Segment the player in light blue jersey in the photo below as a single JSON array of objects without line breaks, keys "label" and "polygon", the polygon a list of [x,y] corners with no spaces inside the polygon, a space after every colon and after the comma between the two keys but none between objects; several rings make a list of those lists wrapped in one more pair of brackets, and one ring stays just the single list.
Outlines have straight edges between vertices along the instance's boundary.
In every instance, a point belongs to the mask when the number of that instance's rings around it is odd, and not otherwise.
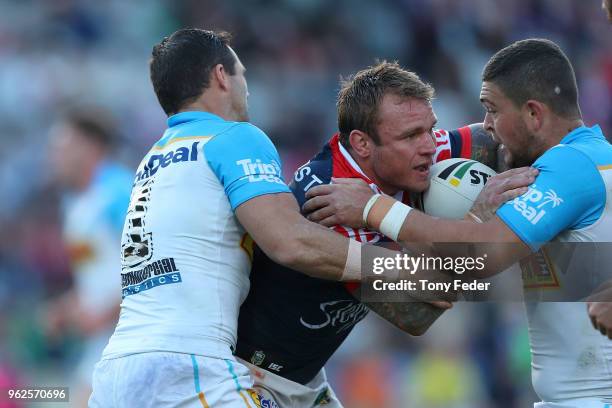
[{"label": "player in light blue jersey", "polygon": [[[309,189],[309,196],[320,196],[305,208],[316,211],[309,217],[318,221],[317,212],[330,205],[339,210],[340,217],[331,217],[330,222],[347,224],[355,227],[366,226],[383,232],[389,228],[389,217],[401,225],[398,242],[475,242],[476,251],[488,254],[485,272],[496,273],[521,259],[531,342],[533,385],[542,400],[536,408],[603,408],[612,403],[612,343],[592,328],[583,303],[567,300],[584,299],[594,289],[592,280],[602,282],[611,277],[612,253],[609,247],[612,242],[612,148],[598,126],[586,127],[582,121],[574,72],[569,60],[557,45],[547,40],[532,39],[517,42],[501,50],[493,56],[484,69],[481,100],[486,109],[484,125],[496,141],[505,145],[506,163],[513,167],[533,165],[540,173],[525,194],[502,205],[495,214],[480,211],[475,217],[477,221],[451,221],[433,218],[410,208],[403,209],[409,215],[397,216],[402,205],[386,197],[373,198],[364,186],[346,183]],[[493,245],[491,241],[513,245]],[[369,201],[368,211],[363,211]]]},{"label": "player in light blue jersey", "polygon": [[154,47],[150,67],[152,83],[161,106],[168,115],[168,129],[143,159],[137,170],[123,232],[121,251],[121,279],[123,299],[119,322],[94,373],[94,388],[89,404],[93,407],[259,407],[259,402],[248,369],[233,357],[239,307],[247,295],[254,241],[274,261],[315,277],[336,280],[360,280],[360,245],[302,217],[294,197],[282,179],[280,159],[274,146],[264,132],[248,122],[245,68],[231,48],[226,34],[196,29],[184,29],[176,32]]},{"label": "player in light blue jersey", "polygon": [[50,156],[54,178],[62,188],[63,237],[68,253],[74,284],[70,289],[53,300],[46,308],[47,334],[52,337],[64,335],[68,331],[75,331],[84,338],[84,349],[78,366],[73,372],[71,396],[76,405],[84,406],[91,391],[91,373],[116,324],[121,299],[117,290],[120,278],[113,271],[120,267],[120,261],[117,256],[124,216],[129,202],[132,172],[112,159],[116,131],[109,116],[105,112],[95,109],[82,109],[68,113],[50,131]]}]

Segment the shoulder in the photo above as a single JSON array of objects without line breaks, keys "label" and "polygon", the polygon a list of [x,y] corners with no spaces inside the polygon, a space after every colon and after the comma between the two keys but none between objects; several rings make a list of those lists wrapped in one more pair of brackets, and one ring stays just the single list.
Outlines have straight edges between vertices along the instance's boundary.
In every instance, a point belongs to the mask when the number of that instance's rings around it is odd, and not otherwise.
[{"label": "shoulder", "polygon": [[542,172],[549,172],[564,176],[575,175],[587,176],[588,175],[593,176],[598,175],[597,166],[594,160],[578,146],[560,144],[548,150],[534,162],[533,166]]},{"label": "shoulder", "polygon": [[308,162],[301,166],[295,171],[294,176],[289,186],[297,200],[300,206],[306,201],[305,194],[309,189],[317,185],[326,184],[330,184],[333,171],[333,155],[327,143],[324,148]]},{"label": "shoulder", "polygon": [[215,135],[206,145],[206,150],[218,148],[229,148],[233,150],[243,151],[253,148],[259,148],[270,149],[276,151],[276,148],[266,133],[256,126],[247,122],[227,122],[227,127]]}]

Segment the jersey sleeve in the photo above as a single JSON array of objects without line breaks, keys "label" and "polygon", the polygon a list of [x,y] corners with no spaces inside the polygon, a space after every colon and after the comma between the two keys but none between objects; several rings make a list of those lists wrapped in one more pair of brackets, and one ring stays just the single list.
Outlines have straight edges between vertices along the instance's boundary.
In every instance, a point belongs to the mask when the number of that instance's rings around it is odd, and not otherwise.
[{"label": "jersey sleeve", "polygon": [[524,242],[534,251],[563,231],[569,229],[578,229],[586,227],[597,221],[603,212],[606,198],[605,185],[594,163],[583,153],[571,147],[562,145],[551,149],[532,165],[541,172],[525,194],[504,204],[498,209],[497,214],[502,221]]},{"label": "jersey sleeve", "polygon": [[465,126],[458,129],[449,131],[445,130],[435,130],[434,135],[436,146],[436,152],[434,155],[434,163],[453,158],[471,158],[472,151],[472,138],[470,126]]},{"label": "jersey sleeve", "polygon": [[280,158],[276,149],[266,134],[253,125],[246,123],[240,123],[223,133],[216,136],[204,145],[205,156],[208,164],[223,186],[233,211],[241,204],[257,196],[268,194],[290,192],[282,177]]}]

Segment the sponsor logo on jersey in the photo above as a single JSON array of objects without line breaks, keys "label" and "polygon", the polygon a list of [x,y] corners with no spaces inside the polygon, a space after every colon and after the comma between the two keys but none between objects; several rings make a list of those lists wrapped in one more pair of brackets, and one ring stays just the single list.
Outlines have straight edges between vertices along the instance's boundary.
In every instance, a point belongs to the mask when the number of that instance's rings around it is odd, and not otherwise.
[{"label": "sponsor logo on jersey", "polygon": [[285,366],[275,363],[271,363],[268,365],[268,369],[271,370],[278,372],[282,371],[280,370]]},{"label": "sponsor logo on jersey", "polygon": [[546,210],[560,206],[564,201],[554,190],[549,189],[545,192],[540,191],[534,183],[526,193],[519,197],[508,203],[526,219],[533,225],[535,225],[544,217],[547,212]]},{"label": "sponsor logo on jersey", "polygon": [[155,154],[151,155],[141,171],[137,171],[135,182],[138,182],[155,175],[160,168],[162,169],[174,164],[189,161],[198,161],[198,148],[199,142],[194,142],[190,148],[186,147],[181,147],[162,154]]},{"label": "sponsor logo on jersey", "polygon": [[362,303],[349,300],[340,300],[336,301],[326,302],[320,304],[321,315],[319,321],[306,321],[304,317],[300,317],[300,323],[307,328],[313,330],[319,330],[329,326],[337,329],[336,333],[339,333],[350,328],[364,318],[368,312],[368,308]]},{"label": "sponsor logo on jersey", "polygon": [[245,176],[248,176],[248,182],[258,182],[263,181],[281,184],[285,184],[281,177],[281,168],[279,163],[273,160],[269,163],[265,163],[258,159],[254,161],[251,159],[244,159],[236,161],[236,165],[240,166]]},{"label": "sponsor logo on jersey", "polygon": [[556,288],[560,288],[559,280],[553,266],[553,264],[543,248],[520,261],[520,265],[522,273],[523,286],[525,290],[533,289]]},{"label": "sponsor logo on jersey", "polygon": [[174,258],[164,258],[153,262],[140,269],[121,273],[122,283],[122,294],[123,298],[158,286],[182,282],[181,274],[176,266]]}]

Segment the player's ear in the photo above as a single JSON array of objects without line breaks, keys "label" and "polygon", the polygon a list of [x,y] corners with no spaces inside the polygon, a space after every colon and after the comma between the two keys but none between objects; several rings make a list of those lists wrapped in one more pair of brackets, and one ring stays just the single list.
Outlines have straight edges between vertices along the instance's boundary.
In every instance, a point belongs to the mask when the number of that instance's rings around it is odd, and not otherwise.
[{"label": "player's ear", "polygon": [[213,67],[211,74],[211,79],[218,84],[219,87],[223,90],[229,90],[229,75],[222,64],[218,64]]},{"label": "player's ear", "polygon": [[358,130],[352,130],[350,134],[348,139],[352,149],[356,155],[362,158],[368,157],[371,153],[371,149],[372,139],[365,132]]},{"label": "player's ear", "polygon": [[546,120],[546,116],[549,111],[545,104],[541,102],[534,100],[528,100],[523,106],[523,114],[526,124],[528,128],[532,133],[536,133],[540,131],[544,125]]}]

